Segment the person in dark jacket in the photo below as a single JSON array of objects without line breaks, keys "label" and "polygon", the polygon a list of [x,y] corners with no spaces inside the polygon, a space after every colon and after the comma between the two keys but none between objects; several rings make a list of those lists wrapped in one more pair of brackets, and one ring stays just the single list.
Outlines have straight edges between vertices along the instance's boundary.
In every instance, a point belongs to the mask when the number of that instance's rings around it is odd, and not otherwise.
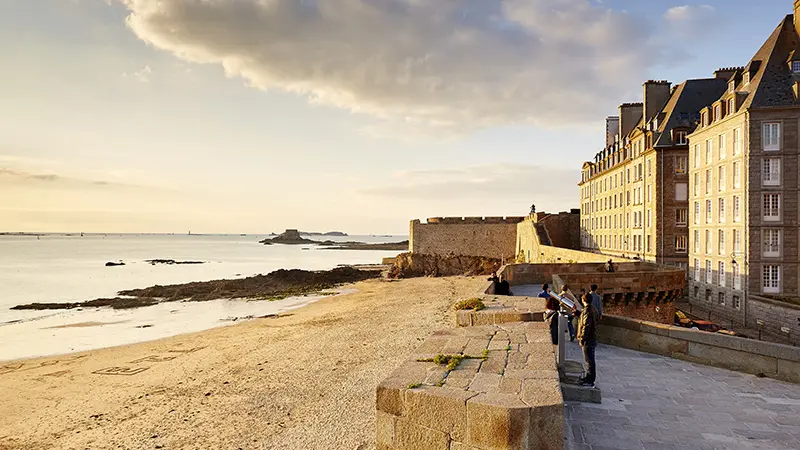
[{"label": "person in dark jacket", "polygon": [[599,313],[592,303],[592,297],[590,293],[581,297],[584,307],[580,317],[577,333],[577,339],[582,348],[586,365],[585,376],[579,380],[580,384],[586,386],[594,386],[596,379],[596,371],[595,350],[597,345],[596,330],[600,317]]},{"label": "person in dark jacket", "polygon": [[546,299],[545,320],[549,322],[549,326],[551,337],[551,341],[553,345],[558,345],[558,318],[559,302],[550,295],[549,284],[542,284],[542,292],[538,294],[538,297]]},{"label": "person in dark jacket", "polygon": [[505,276],[501,274],[499,278],[499,283],[495,287],[495,295],[511,296],[513,294],[510,289],[510,284],[505,278]]},{"label": "person in dark jacket", "polygon": [[496,272],[492,274],[492,276],[487,280],[492,282],[487,292],[487,294],[492,295],[496,295],[497,289],[497,287],[500,281],[496,273]]}]

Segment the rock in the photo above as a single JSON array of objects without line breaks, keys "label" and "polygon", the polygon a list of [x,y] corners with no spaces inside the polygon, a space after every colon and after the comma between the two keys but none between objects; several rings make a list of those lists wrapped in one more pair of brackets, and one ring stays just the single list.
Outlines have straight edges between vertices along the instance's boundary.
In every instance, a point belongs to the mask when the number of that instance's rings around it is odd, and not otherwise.
[{"label": "rock", "polygon": [[206,262],[200,261],[178,261],[171,259],[153,259],[144,261],[152,265],[160,264],[169,265],[188,265],[203,264]]},{"label": "rock", "polygon": [[125,266],[126,264],[124,262],[120,261],[118,262],[107,262],[106,261],[105,266],[108,267]]},{"label": "rock", "polygon": [[266,245],[270,245],[276,243],[288,245],[313,244],[316,244],[320,242],[301,237],[299,231],[295,229],[287,229],[285,232],[272,239],[265,239],[259,242]]},{"label": "rock", "polygon": [[437,277],[450,276],[473,276],[490,275],[501,267],[501,260],[496,258],[451,255],[453,256],[446,256],[404,253],[397,256],[388,276],[393,279],[429,276]]}]

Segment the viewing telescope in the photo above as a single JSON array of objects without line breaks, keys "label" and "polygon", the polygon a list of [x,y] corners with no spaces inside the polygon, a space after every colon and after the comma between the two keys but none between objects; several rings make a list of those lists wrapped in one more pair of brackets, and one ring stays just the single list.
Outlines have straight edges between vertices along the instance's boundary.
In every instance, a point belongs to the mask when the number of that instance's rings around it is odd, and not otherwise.
[{"label": "viewing telescope", "polygon": [[559,301],[560,305],[569,310],[571,310],[575,307],[575,303],[570,299],[556,294],[551,291],[549,294],[551,297]]}]

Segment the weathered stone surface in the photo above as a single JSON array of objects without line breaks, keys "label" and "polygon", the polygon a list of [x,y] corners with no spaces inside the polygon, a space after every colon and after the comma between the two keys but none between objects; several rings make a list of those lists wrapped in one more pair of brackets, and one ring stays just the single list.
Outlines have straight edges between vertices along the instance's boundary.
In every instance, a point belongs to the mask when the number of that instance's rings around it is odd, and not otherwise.
[{"label": "weathered stone surface", "polygon": [[447,449],[450,441],[448,434],[418,425],[404,419],[398,419],[396,423],[396,429],[395,440],[397,449],[408,450],[438,450]]},{"label": "weathered stone surface", "polygon": [[479,372],[484,373],[502,374],[506,367],[507,355],[507,351],[505,349],[499,350],[489,351],[488,357],[481,365]]},{"label": "weathered stone surface", "polygon": [[477,373],[469,386],[469,390],[473,392],[483,393],[490,392],[497,392],[499,389],[500,383],[503,377],[499,374],[487,373]]},{"label": "weathered stone surface", "polygon": [[395,422],[397,417],[379,410],[376,413],[376,446],[384,445],[388,448],[394,447],[395,443],[394,441],[395,431]]},{"label": "weathered stone surface", "polygon": [[463,439],[466,431],[466,404],[469,399],[477,395],[476,393],[454,388],[427,388],[406,391],[406,413],[404,418],[418,425],[449,434],[452,439]]},{"label": "weathered stone surface", "polygon": [[482,394],[467,402],[467,416],[469,432],[468,444],[480,448],[495,449],[527,448],[530,423],[530,408],[515,395],[501,394]]},{"label": "weathered stone surface", "polygon": [[560,405],[564,404],[559,382],[556,380],[524,379],[522,387],[521,398],[524,403],[530,406],[534,409],[544,406]]},{"label": "weathered stone surface", "polygon": [[404,412],[404,395],[401,387],[391,387],[382,383],[378,385],[376,392],[376,407],[378,411],[397,416],[401,416]]}]

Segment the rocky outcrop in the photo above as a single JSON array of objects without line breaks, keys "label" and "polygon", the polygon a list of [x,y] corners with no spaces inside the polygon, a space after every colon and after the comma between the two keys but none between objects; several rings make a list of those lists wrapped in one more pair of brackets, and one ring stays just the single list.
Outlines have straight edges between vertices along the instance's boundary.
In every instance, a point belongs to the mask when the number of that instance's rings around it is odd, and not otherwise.
[{"label": "rocky outcrop", "polygon": [[409,240],[390,243],[372,243],[354,242],[336,243],[331,241],[327,241],[321,244],[325,249],[336,250],[387,250],[408,251],[409,245]]},{"label": "rocky outcrop", "polygon": [[259,242],[266,245],[278,244],[291,245],[314,244],[318,244],[320,242],[304,238],[300,235],[299,231],[295,229],[288,229],[276,237],[269,239],[265,239]]},{"label": "rocky outcrop", "polygon": [[453,255],[447,256],[404,253],[397,256],[388,276],[393,279],[429,276],[435,277],[454,276],[472,276],[489,275],[498,270],[502,264],[500,259],[483,257]]}]

